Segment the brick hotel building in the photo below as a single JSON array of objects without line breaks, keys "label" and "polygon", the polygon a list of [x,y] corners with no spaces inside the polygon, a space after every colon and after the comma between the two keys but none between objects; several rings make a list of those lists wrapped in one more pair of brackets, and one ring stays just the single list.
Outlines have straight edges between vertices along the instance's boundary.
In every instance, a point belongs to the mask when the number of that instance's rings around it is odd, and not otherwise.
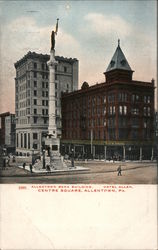
[{"label": "brick hotel building", "polygon": [[138,81],[132,80],[133,71],[121,49],[119,42],[118,46],[109,64],[105,73],[105,82],[91,86],[89,86],[87,82],[84,82],[80,90],[69,93],[64,93],[62,96],[62,138],[61,149],[63,154],[68,153],[68,155],[73,147],[75,155],[86,155],[87,157],[91,157],[107,159],[113,158],[137,160],[153,159],[154,155],[154,81],[153,79],[149,82]]}]

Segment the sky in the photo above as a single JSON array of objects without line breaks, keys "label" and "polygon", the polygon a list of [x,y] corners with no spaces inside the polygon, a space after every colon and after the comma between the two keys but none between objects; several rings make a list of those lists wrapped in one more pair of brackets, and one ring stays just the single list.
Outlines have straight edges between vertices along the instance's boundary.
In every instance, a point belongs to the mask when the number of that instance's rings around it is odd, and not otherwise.
[{"label": "sky", "polygon": [[51,31],[55,28],[56,20],[59,17],[59,26],[58,33],[56,37],[56,55],[79,59],[79,89],[85,80],[91,85],[105,81],[104,73],[116,49],[118,42],[120,38],[120,45],[134,73],[133,80],[149,81],[153,78],[156,79],[157,74],[156,70],[157,56],[157,25],[156,0],[148,0],[144,1],[140,0],[130,1],[126,0],[94,1],[40,1],[36,0],[32,1],[12,1],[6,0],[0,2],[0,113],[8,111],[15,112],[15,79],[15,72],[14,63],[25,55],[29,51],[33,51],[44,54],[49,54],[50,50],[50,39]]}]

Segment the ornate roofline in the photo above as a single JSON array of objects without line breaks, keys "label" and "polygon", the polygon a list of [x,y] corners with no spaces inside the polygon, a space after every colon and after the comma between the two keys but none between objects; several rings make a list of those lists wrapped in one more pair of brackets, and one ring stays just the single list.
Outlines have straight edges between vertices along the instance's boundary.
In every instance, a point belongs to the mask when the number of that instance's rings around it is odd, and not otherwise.
[{"label": "ornate roofline", "polygon": [[[36,59],[34,58],[40,59],[46,62],[47,61],[50,59],[50,55],[46,54],[37,54],[39,53],[29,51],[26,55],[25,55],[19,60],[14,64],[15,68],[17,68],[20,64],[24,63],[27,59]],[[75,58],[68,58],[61,56],[55,56],[55,58],[57,61],[61,61],[71,63],[76,62],[79,60]]]}]

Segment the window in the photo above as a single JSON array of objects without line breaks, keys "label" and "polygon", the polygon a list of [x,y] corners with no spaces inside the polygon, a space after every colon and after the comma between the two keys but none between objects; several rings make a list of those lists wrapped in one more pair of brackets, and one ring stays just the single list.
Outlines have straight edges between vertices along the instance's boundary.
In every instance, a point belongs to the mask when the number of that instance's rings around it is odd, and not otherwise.
[{"label": "window", "polygon": [[114,67],[115,63],[116,62],[112,60],[110,63],[110,66],[113,67]]},{"label": "window", "polygon": [[23,146],[23,134],[21,134],[21,149]]},{"label": "window", "polygon": [[139,108],[132,108],[131,110],[131,114],[136,115],[140,114],[139,113]]},{"label": "window", "polygon": [[132,102],[138,102],[139,100],[139,95],[137,94],[132,94]]},{"label": "window", "polygon": [[44,66],[45,66],[43,62],[42,65],[42,70],[46,69],[45,68]]},{"label": "window", "polygon": [[121,102],[127,102],[127,93],[119,93],[118,96],[118,100]]},{"label": "window", "polygon": [[123,128],[121,128],[120,130],[119,128],[118,135],[119,139],[122,140],[127,140],[128,136],[128,132],[127,129]]},{"label": "window", "polygon": [[125,59],[121,60],[121,65],[124,66],[126,65],[126,61],[124,60]]},{"label": "window", "polygon": [[48,100],[46,100],[46,106],[48,106]]},{"label": "window", "polygon": [[30,149],[30,133],[28,133],[28,149]]},{"label": "window", "polygon": [[110,106],[109,109],[109,114],[111,115],[115,114],[115,106]]},{"label": "window", "polygon": [[30,108],[27,108],[27,114],[30,114]]},{"label": "window", "polygon": [[16,134],[16,144],[18,148],[19,144],[19,140],[18,142],[19,137],[18,139],[18,134]]},{"label": "window", "polygon": [[34,124],[38,123],[37,122],[37,117],[32,118],[34,119]]},{"label": "window", "polygon": [[25,132],[24,137],[24,148],[27,148],[27,134]]},{"label": "window", "polygon": [[114,94],[109,94],[108,98],[108,102],[114,102],[115,101],[115,97]]},{"label": "window", "polygon": [[55,80],[57,80],[57,74],[55,74]]},{"label": "window", "polygon": [[47,124],[48,119],[46,118],[44,118],[44,124]]},{"label": "window", "polygon": [[37,63],[35,61],[34,65],[34,69],[37,69]]},{"label": "window", "polygon": [[45,96],[45,92],[43,90],[42,92],[42,96],[44,97]]},{"label": "window", "polygon": [[64,73],[68,72],[67,71],[67,67],[64,67]]},{"label": "window", "polygon": [[37,92],[38,91],[34,90],[34,96],[37,96]]},{"label": "window", "polygon": [[100,131],[98,131],[98,139],[100,139]]},{"label": "window", "polygon": [[29,107],[30,103],[30,99],[27,100],[27,104]]},{"label": "window", "polygon": [[44,107],[45,103],[45,100],[42,100],[42,104]]},{"label": "window", "polygon": [[48,88],[48,81],[46,84],[46,88]]},{"label": "window", "polygon": [[38,139],[38,134],[37,133],[33,133],[33,139]]},{"label": "window", "polygon": [[119,114],[121,114],[126,115],[127,113],[127,106],[123,105],[125,106],[119,106]]},{"label": "window", "polygon": [[148,107],[147,111],[147,115],[150,116],[150,107]]},{"label": "window", "polygon": [[37,72],[34,72],[34,78],[38,77],[37,76]]},{"label": "window", "polygon": [[115,140],[116,139],[115,136],[115,129],[108,129],[108,134],[109,140]]},{"label": "window", "polygon": [[37,87],[37,81],[34,81],[34,87]]},{"label": "window", "polygon": [[124,106],[124,113],[126,116],[127,112],[127,106]]},{"label": "window", "polygon": [[125,117],[119,117],[118,122],[119,129],[120,128],[125,128],[126,127],[128,122],[127,123],[127,118]]},{"label": "window", "polygon": [[37,105],[37,99],[34,99],[34,105]]},{"label": "window", "polygon": [[34,109],[34,114],[37,114],[37,109]]},{"label": "window", "polygon": [[150,120],[146,119],[144,119],[143,124],[144,129],[145,128],[149,128],[150,126]]},{"label": "window", "polygon": [[37,149],[37,144],[35,143],[33,143],[33,148],[36,149]]},{"label": "window", "polygon": [[123,107],[121,106],[119,106],[119,114],[122,114],[123,112]]},{"label": "window", "polygon": [[138,129],[132,129],[131,132],[131,139],[139,140],[138,139],[139,133]]},{"label": "window", "polygon": [[150,103],[151,101],[151,96],[144,96],[144,103]]},{"label": "window", "polygon": [[144,112],[143,112],[145,116],[150,116],[151,112],[151,108],[149,107],[144,107],[144,111],[143,109]]},{"label": "window", "polygon": [[134,128],[139,128],[139,118],[137,117],[133,117],[131,120],[131,126]]},{"label": "window", "polygon": [[147,101],[147,103],[150,103],[151,102],[151,98],[152,97],[148,96]]},{"label": "window", "polygon": [[108,127],[114,127],[115,125],[115,119],[113,118],[109,118],[108,121]]},{"label": "window", "polygon": [[55,65],[55,71],[57,71],[57,65]]},{"label": "window", "polygon": [[48,115],[48,109],[46,109],[46,115]]},{"label": "window", "polygon": [[48,91],[46,91],[46,97],[48,97]]},{"label": "window", "polygon": [[45,84],[46,83],[42,82],[42,88],[45,88]]},{"label": "window", "polygon": [[114,107],[110,106],[109,109],[109,113],[112,114],[113,114],[113,109],[112,108]]}]

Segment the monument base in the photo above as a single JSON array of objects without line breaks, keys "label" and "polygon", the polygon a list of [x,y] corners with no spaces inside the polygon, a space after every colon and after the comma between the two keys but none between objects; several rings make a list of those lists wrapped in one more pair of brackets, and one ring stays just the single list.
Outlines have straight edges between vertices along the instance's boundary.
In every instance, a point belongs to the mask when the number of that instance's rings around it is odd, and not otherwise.
[{"label": "monument base", "polygon": [[49,164],[48,161],[48,156],[47,159],[47,163],[50,167],[52,169],[58,170],[63,169],[68,167],[64,161],[64,160],[60,153],[60,139],[58,138],[54,138],[50,136],[51,137],[47,136],[49,137],[45,139],[45,145],[48,149],[49,147],[49,151],[48,153],[50,157],[49,158]]}]

